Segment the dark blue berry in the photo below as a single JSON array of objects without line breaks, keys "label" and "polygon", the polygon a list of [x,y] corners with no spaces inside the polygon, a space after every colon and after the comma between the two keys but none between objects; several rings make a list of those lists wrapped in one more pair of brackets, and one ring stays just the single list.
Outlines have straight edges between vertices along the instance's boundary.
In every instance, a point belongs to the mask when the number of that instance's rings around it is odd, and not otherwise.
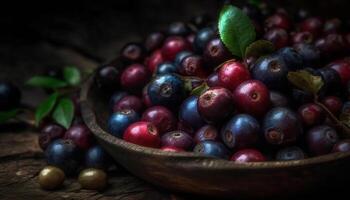
[{"label": "dark blue berry", "polygon": [[279,50],[278,53],[282,58],[285,62],[289,70],[293,70],[291,71],[302,69],[303,67],[303,59],[301,55],[294,49],[291,47],[286,47]]},{"label": "dark blue berry", "polygon": [[189,51],[182,51],[177,54],[176,55],[174,62],[175,65],[178,66],[182,63],[182,60],[188,56],[192,55],[193,53]]},{"label": "dark blue berry", "polygon": [[203,141],[195,146],[194,151],[196,153],[201,154],[207,156],[215,157],[224,159],[228,159],[229,157],[229,152],[228,150],[222,143],[214,141]]},{"label": "dark blue berry", "polygon": [[211,28],[209,26],[198,31],[195,37],[194,42],[194,48],[197,53],[202,53],[208,42],[215,36],[215,31]]},{"label": "dark blue berry", "polygon": [[306,158],[306,156],[302,149],[298,147],[294,146],[295,147],[290,147],[284,148],[278,151],[276,156],[276,160],[281,161],[301,160],[305,158]]},{"label": "dark blue berry", "polygon": [[313,128],[307,133],[306,140],[308,148],[311,154],[317,156],[327,154],[331,152],[333,148],[333,147],[339,140],[337,133],[334,129],[330,127],[325,125],[321,125]]},{"label": "dark blue berry", "polygon": [[205,123],[204,121],[198,112],[197,105],[198,97],[196,96],[192,96],[188,98],[182,103],[179,113],[179,118],[185,125],[193,128],[194,130],[195,131],[203,126]]},{"label": "dark blue berry", "polygon": [[101,146],[97,145],[88,149],[85,156],[85,163],[86,167],[90,168],[107,169],[108,167],[111,163],[111,158],[108,154]]},{"label": "dark blue berry", "polygon": [[177,71],[177,66],[174,64],[170,62],[164,62],[166,63],[161,63],[161,64],[157,66],[156,73],[158,75],[163,74],[176,73]]},{"label": "dark blue berry", "polygon": [[109,106],[111,111],[112,110],[115,104],[118,102],[123,98],[128,95],[128,93],[123,91],[118,91],[114,93],[113,93],[111,97],[110,98]]},{"label": "dark blue berry", "polygon": [[191,31],[188,25],[182,22],[175,22],[170,24],[167,31],[168,35],[183,36],[184,36],[188,35]]},{"label": "dark blue berry", "polygon": [[294,49],[301,55],[305,67],[318,67],[320,59],[320,52],[316,47],[311,44],[301,43],[294,45]]},{"label": "dark blue berry", "polygon": [[133,110],[120,110],[120,111],[113,113],[110,117],[108,123],[108,129],[111,134],[119,138],[122,138],[124,132],[127,127],[131,124],[139,120],[139,115]]}]

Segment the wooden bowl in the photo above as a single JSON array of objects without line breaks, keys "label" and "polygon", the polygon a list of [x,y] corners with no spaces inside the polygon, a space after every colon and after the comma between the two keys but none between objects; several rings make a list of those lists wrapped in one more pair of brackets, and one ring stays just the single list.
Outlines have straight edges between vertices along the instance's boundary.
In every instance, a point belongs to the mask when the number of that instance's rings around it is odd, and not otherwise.
[{"label": "wooden bowl", "polygon": [[276,197],[300,194],[306,191],[319,188],[328,183],[334,185],[342,183],[345,179],[349,180],[350,158],[350,153],[337,153],[303,160],[283,162],[270,162],[237,164],[233,162],[197,155],[193,153],[176,153],[166,152],[156,149],[148,148],[136,145],[126,142],[111,135],[106,130],[106,124],[108,117],[108,99],[96,89],[93,83],[93,76],[84,85],[81,92],[82,113],[85,122],[96,137],[98,141],[115,160],[133,174],[157,186],[179,192],[220,197],[256,198],[257,197]]}]

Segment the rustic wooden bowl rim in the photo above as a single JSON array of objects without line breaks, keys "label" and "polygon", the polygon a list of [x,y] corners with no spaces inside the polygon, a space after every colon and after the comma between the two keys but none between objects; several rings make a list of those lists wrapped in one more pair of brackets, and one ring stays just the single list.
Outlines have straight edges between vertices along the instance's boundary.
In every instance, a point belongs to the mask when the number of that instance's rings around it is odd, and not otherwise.
[{"label": "rustic wooden bowl rim", "polygon": [[[119,146],[122,148],[137,152],[141,154],[147,155],[151,155],[161,157],[174,157],[190,158],[197,161],[202,166],[208,167],[208,169],[222,170],[243,169],[251,170],[258,169],[265,169],[288,168],[322,164],[323,163],[335,161],[339,159],[343,159],[350,156],[350,152],[342,153],[336,153],[294,161],[270,161],[266,162],[246,163],[237,163],[230,161],[215,158],[206,156],[199,155],[194,153],[186,152],[179,152],[179,153],[163,151],[159,149],[144,147],[127,142],[121,139],[115,137],[102,129],[97,122],[96,115],[94,111],[91,107],[88,102],[88,95],[94,79],[92,75],[84,84],[82,87],[80,97],[83,119],[86,124],[95,136],[101,139],[110,144]],[[197,167],[192,165],[190,166]]]}]

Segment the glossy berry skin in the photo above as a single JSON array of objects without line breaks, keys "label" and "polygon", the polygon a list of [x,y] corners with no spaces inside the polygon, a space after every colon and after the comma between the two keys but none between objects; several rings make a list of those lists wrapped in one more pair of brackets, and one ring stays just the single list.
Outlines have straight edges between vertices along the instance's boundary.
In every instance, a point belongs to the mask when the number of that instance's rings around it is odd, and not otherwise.
[{"label": "glossy berry skin", "polygon": [[123,91],[117,91],[111,95],[109,103],[111,111],[112,110],[113,110],[114,105],[119,102],[122,98],[128,95],[128,93]]},{"label": "glossy berry skin", "polygon": [[308,103],[310,104],[306,104],[300,107],[298,111],[300,117],[303,122],[307,127],[311,127],[323,123],[326,117],[326,116],[322,108],[316,104],[312,103]]},{"label": "glossy berry skin", "polygon": [[131,95],[127,95],[118,101],[113,107],[113,112],[117,112],[121,110],[126,110],[128,109],[133,110],[138,113],[143,111],[144,106],[142,101],[139,97]]},{"label": "glossy berry skin", "polygon": [[273,43],[276,48],[279,49],[288,46],[289,42],[289,36],[286,30],[278,28],[274,28],[265,33],[264,38],[265,39]]},{"label": "glossy berry skin", "polygon": [[287,16],[285,15],[279,14],[275,14],[269,17],[265,20],[265,28],[269,30],[270,29],[275,28],[279,28],[283,29],[288,30],[291,28],[291,23]]},{"label": "glossy berry skin", "polygon": [[122,49],[120,53],[121,59],[127,63],[129,63],[142,62],[146,54],[146,52],[144,48],[141,44],[135,43],[127,43]]},{"label": "glossy berry skin", "polygon": [[140,64],[135,64],[128,66],[123,72],[121,76],[121,85],[125,90],[136,93],[141,91],[143,87],[147,84],[151,77],[150,73],[146,67]]},{"label": "glossy berry skin", "polygon": [[180,77],[176,75],[172,74],[163,74],[165,75],[160,75],[154,78],[149,84],[147,94],[149,95],[152,105],[162,105],[168,107],[173,107],[179,105],[182,101],[184,97],[184,84]]},{"label": "glossy berry skin", "polygon": [[254,149],[244,149],[235,153],[230,159],[232,161],[239,163],[260,162],[263,162],[267,160],[265,156],[259,151]]},{"label": "glossy berry skin", "polygon": [[219,77],[217,72],[213,72],[213,73],[209,75],[206,82],[209,87],[218,87],[220,86],[220,82]]},{"label": "glossy berry skin", "polygon": [[224,159],[228,159],[229,157],[229,152],[228,150],[222,143],[214,141],[204,141],[196,145],[193,151],[196,153],[206,156],[214,157]]},{"label": "glossy berry skin", "polygon": [[169,61],[173,61],[178,53],[182,51],[189,50],[191,50],[190,44],[189,44],[187,40],[186,41],[183,37],[177,36],[171,36],[166,39],[161,49],[164,60]]},{"label": "glossy berry skin", "polygon": [[194,138],[194,142],[197,144],[201,142],[209,140],[212,141],[219,141],[219,133],[216,127],[215,127],[211,125],[205,125],[196,131]]},{"label": "glossy berry skin", "polygon": [[10,110],[19,106],[21,98],[21,93],[19,89],[16,86],[9,82],[1,81],[0,82],[0,111]]},{"label": "glossy berry skin", "polygon": [[302,124],[298,117],[298,115],[292,111],[286,108],[282,107],[278,107],[270,110],[265,117],[263,121],[263,132],[267,143],[274,145],[287,145],[295,142],[299,136],[303,134]]},{"label": "glossy berry skin", "polygon": [[343,152],[350,152],[350,140],[345,140],[341,141],[335,144],[332,150],[332,153]]},{"label": "glossy berry skin", "polygon": [[341,80],[342,85],[344,86],[348,85],[347,84],[350,80],[350,62],[348,62],[345,60],[340,60],[333,62],[327,65],[327,67],[332,69],[336,71],[338,74]]},{"label": "glossy berry skin", "polygon": [[298,32],[292,35],[292,39],[291,39],[293,44],[303,43],[307,43],[309,44],[313,42],[314,40],[313,35],[309,32]]},{"label": "glossy berry skin", "polygon": [[260,133],[260,125],[258,121],[256,119],[249,115],[245,114],[239,114],[234,117],[226,123],[221,131],[221,136],[222,140],[225,144],[225,145],[231,149],[241,149],[245,148],[252,147],[257,144]]},{"label": "glossy berry skin", "polygon": [[171,132],[164,134],[161,138],[161,146],[163,147],[167,146],[168,147],[174,147],[185,150],[191,150],[193,147],[194,142],[193,141],[192,137],[188,134],[182,131],[173,131],[175,132]]},{"label": "glossy berry skin", "polygon": [[246,113],[254,116],[259,117],[263,116],[268,110],[269,109],[271,104],[270,99],[270,94],[268,89],[262,82],[255,80],[248,80],[239,85],[236,89],[233,94],[235,104],[238,110],[244,113]]},{"label": "glossy berry skin", "polygon": [[289,105],[289,101],[287,97],[281,93],[274,91],[270,91],[270,95],[269,95],[270,97],[271,107],[287,107]]},{"label": "glossy berry skin", "polygon": [[249,71],[242,63],[235,61],[229,61],[225,63],[224,63],[220,69],[218,71],[218,75],[219,81],[221,86],[226,88],[232,91],[233,92],[236,88],[239,85],[245,81],[250,79],[251,77]]},{"label": "glossy berry skin", "polygon": [[322,101],[322,102],[329,110],[330,111],[335,115],[337,116],[340,112],[343,106],[343,104],[340,98],[335,96],[331,96],[324,98]]},{"label": "glossy berry skin", "polygon": [[207,62],[209,66],[207,67],[211,68],[214,68],[221,64],[222,63],[228,60],[232,57],[232,55],[225,46],[220,39],[221,38],[215,38],[211,40],[210,40],[205,47],[203,55],[205,62]]},{"label": "glossy berry skin", "polygon": [[145,111],[144,112],[142,116],[142,121],[150,122],[154,125],[155,125],[160,135],[172,131],[176,128],[177,122],[177,121],[174,115],[170,110],[165,107],[161,106],[155,106],[149,108]]},{"label": "glossy berry skin", "polygon": [[154,73],[156,70],[158,65],[164,62],[166,60],[163,57],[161,50],[156,50],[146,59],[145,63],[148,69],[151,73]]},{"label": "glossy berry skin", "polygon": [[65,172],[66,175],[71,175],[76,172],[77,168],[78,169],[80,157],[80,152],[78,148],[74,143],[72,140],[69,140],[57,139],[50,144],[45,151],[45,157],[48,164],[51,165],[55,166],[61,169]]},{"label": "glossy berry skin", "polygon": [[195,76],[200,78],[204,78],[207,77],[207,73],[204,67],[204,61],[202,57],[197,55],[189,55],[183,59],[179,67],[179,71],[181,75],[188,76]]},{"label": "glossy berry skin", "polygon": [[175,22],[170,24],[167,30],[168,35],[177,36],[184,36],[188,35],[191,31],[187,24],[186,24],[182,22]]},{"label": "glossy berry skin", "polygon": [[147,51],[150,52],[151,52],[161,47],[165,39],[165,35],[163,33],[159,32],[156,32],[149,34],[145,40],[144,45]]},{"label": "glossy berry skin", "polygon": [[195,131],[201,127],[205,124],[205,122],[199,113],[198,108],[198,97],[196,96],[190,96],[182,103],[179,112],[179,120],[185,124],[185,125],[190,127]]},{"label": "glossy berry skin", "polygon": [[63,171],[60,169],[56,167],[52,166],[47,166],[41,170],[38,176],[38,182],[41,188],[47,190],[52,190],[61,187],[65,179],[65,175]]},{"label": "glossy berry skin", "polygon": [[201,54],[204,50],[207,44],[215,35],[215,31],[210,27],[205,27],[207,28],[200,29],[197,33],[194,40],[194,49],[197,53]]},{"label": "glossy berry skin", "polygon": [[287,147],[282,149],[277,152],[276,156],[276,160],[279,161],[288,161],[297,160],[301,160],[306,158],[306,156],[304,152],[301,148],[294,146],[292,147]]},{"label": "glossy berry skin", "polygon": [[39,139],[39,145],[41,148],[41,149],[45,150],[50,143],[55,140],[63,137],[66,131],[62,126],[55,124],[49,124],[45,126],[42,129],[38,139]]},{"label": "glossy berry skin", "polygon": [[321,56],[320,52],[314,45],[310,44],[303,43],[299,43],[299,44],[294,45],[294,49],[300,54],[303,59],[304,68],[305,67],[316,67],[320,64],[319,63]]},{"label": "glossy berry skin", "polygon": [[142,146],[147,147],[155,148],[159,148],[161,144],[161,139],[160,141],[159,133],[157,129],[152,123],[148,122],[136,122],[132,124],[125,130],[125,131],[123,135],[123,139],[128,142]]},{"label": "glossy berry skin", "polygon": [[170,152],[184,152],[184,150],[173,146],[163,146],[165,147],[161,147],[162,152],[163,151]]},{"label": "glossy berry skin", "polygon": [[326,93],[330,93],[334,92],[333,89],[333,88],[337,88],[341,87],[341,79],[337,71],[329,67],[325,67],[317,70],[322,79],[324,83],[324,85],[321,90],[325,91]]},{"label": "glossy berry skin", "polygon": [[112,114],[109,118],[108,125],[108,129],[110,133],[116,137],[121,138],[126,128],[131,124],[139,120],[139,117],[137,113],[133,110],[122,110]]},{"label": "glossy berry skin", "polygon": [[106,169],[107,169],[111,162],[111,158],[108,154],[101,146],[97,145],[93,146],[94,147],[89,148],[85,155],[85,166],[89,168]]},{"label": "glossy berry skin", "polygon": [[337,133],[334,129],[328,126],[324,125],[320,126],[318,126],[308,131],[306,138],[306,142],[309,150],[312,155],[317,156],[327,154],[331,152],[333,148],[333,147],[339,140]]},{"label": "glossy berry skin", "polygon": [[180,66],[184,58],[186,58],[188,56],[193,55],[193,53],[189,51],[182,51],[178,53],[177,53],[175,58],[174,63],[176,66]]},{"label": "glossy berry skin", "polygon": [[283,48],[278,51],[278,55],[284,60],[289,70],[298,70],[303,68],[303,59],[301,55],[294,49],[291,47],[287,47]]},{"label": "glossy berry skin", "polygon": [[215,88],[211,88],[205,92],[199,97],[197,105],[197,108],[200,115],[204,120],[210,123],[213,123],[220,122],[230,116],[234,110],[233,96],[231,92],[227,89],[220,87],[213,87]]},{"label": "glossy berry skin", "polygon": [[85,169],[79,173],[78,181],[80,185],[83,189],[90,190],[95,190],[97,191],[102,190],[106,187],[107,183],[107,175],[103,170],[92,168],[87,168],[89,169]]},{"label": "glossy berry skin", "polygon": [[177,71],[177,66],[174,64],[170,62],[164,62],[157,66],[156,74],[158,75],[165,74],[177,73],[178,69]]},{"label": "glossy berry skin", "polygon": [[120,83],[120,76],[121,74],[119,70],[114,66],[106,65],[108,66],[103,66],[98,69],[96,73],[95,80],[96,83],[99,88],[105,91],[113,91],[118,88],[118,87]]},{"label": "glossy berry skin", "polygon": [[84,150],[86,150],[92,146],[93,140],[93,136],[91,132],[87,126],[80,124],[81,125],[76,125],[71,127],[67,130],[65,134],[64,139],[69,139],[73,141],[79,149]]},{"label": "glossy berry skin", "polygon": [[253,79],[259,80],[260,81],[264,83],[269,89],[278,90],[284,89],[287,83],[287,75],[289,71],[289,70],[286,63],[285,62],[280,56],[276,55],[270,55],[268,56],[264,56],[257,60],[251,71]]},{"label": "glossy berry skin", "polygon": [[315,37],[316,37],[322,33],[323,26],[323,22],[320,18],[316,17],[312,17],[305,19],[300,25],[300,27],[299,27],[301,31],[310,32]]}]

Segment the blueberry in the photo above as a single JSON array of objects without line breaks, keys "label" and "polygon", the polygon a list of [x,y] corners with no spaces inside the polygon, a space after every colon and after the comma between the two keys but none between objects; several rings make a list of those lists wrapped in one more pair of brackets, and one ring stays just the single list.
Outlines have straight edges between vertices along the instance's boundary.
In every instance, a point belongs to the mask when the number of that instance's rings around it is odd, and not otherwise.
[{"label": "blueberry", "polygon": [[214,141],[203,141],[195,146],[194,151],[196,153],[201,154],[207,156],[215,157],[224,159],[228,159],[229,157],[229,152],[228,150],[222,143]]},{"label": "blueberry", "polygon": [[122,138],[124,132],[127,127],[131,124],[139,120],[139,115],[133,110],[122,110],[112,114],[109,119],[108,124],[108,129],[111,134],[119,138]]},{"label": "blueberry", "polygon": [[249,147],[253,147],[258,141],[259,136],[260,132],[260,125],[258,121],[256,119],[249,115],[245,114],[239,114],[232,118],[224,127],[221,132],[221,135],[222,139],[226,145],[226,146],[230,148],[241,149]]},{"label": "blueberry", "polygon": [[192,55],[193,53],[189,51],[182,51],[178,53],[175,58],[174,63],[177,67],[178,66],[181,64],[182,60],[188,56]]},{"label": "blueberry", "polygon": [[257,60],[251,71],[253,78],[262,81],[269,89],[273,89],[280,90],[282,89],[286,86],[287,82],[287,75],[289,71],[287,66],[284,60],[279,55],[273,54],[274,55],[264,56]]},{"label": "blueberry", "polygon": [[301,160],[306,158],[306,156],[302,149],[298,147],[294,146],[295,147],[290,147],[284,148],[278,151],[276,156],[276,160],[281,161]]},{"label": "blueberry", "polygon": [[123,91],[118,91],[114,93],[113,93],[111,97],[110,98],[109,106],[111,111],[112,109],[116,103],[120,101],[122,98],[128,95],[128,93]]},{"label": "blueberry", "polygon": [[263,127],[264,135],[266,140],[269,144],[278,145],[285,145],[293,143],[297,140],[299,136],[303,134],[302,124],[298,117],[296,113],[286,108],[282,107],[277,107],[269,111],[265,117],[263,123]]},{"label": "blueberry", "polygon": [[154,78],[150,83],[148,87],[148,91],[147,92],[150,98],[152,105],[162,105],[168,107],[173,107],[173,108],[179,105],[182,101],[184,97],[185,93],[184,84],[180,77],[176,75],[172,74],[163,74],[165,75],[160,75]]},{"label": "blueberry", "polygon": [[198,31],[195,37],[194,44],[194,48],[197,53],[202,53],[208,42],[215,36],[215,31],[211,28],[209,26]]},{"label": "blueberry", "polygon": [[183,36],[184,36],[188,35],[191,31],[188,25],[182,22],[175,22],[170,24],[167,31],[168,35]]},{"label": "blueberry", "polygon": [[185,100],[182,104],[180,108],[179,115],[179,119],[188,126],[192,127],[194,130],[195,131],[200,128],[205,124],[204,120],[203,120],[198,111],[197,106],[198,97],[196,96],[191,96]]},{"label": "blueberry", "polygon": [[0,81],[0,111],[9,110],[10,110],[19,106],[21,98],[21,93],[19,89],[13,84],[9,82],[4,81]]},{"label": "blueberry", "polygon": [[107,169],[111,162],[111,158],[108,154],[101,146],[97,145],[88,149],[85,156],[85,163],[86,167],[90,168]]},{"label": "blueberry", "polygon": [[315,127],[308,132],[306,138],[307,145],[311,154],[317,156],[327,154],[331,152],[333,148],[333,147],[339,140],[337,133],[334,129],[330,127],[325,125],[323,125]]},{"label": "blueberry", "polygon": [[75,173],[77,170],[79,165],[80,157],[80,151],[79,151],[77,146],[75,145],[73,141],[69,140],[58,139],[51,143],[47,148],[45,152],[45,154],[46,160],[49,165],[52,165],[58,167],[64,171],[67,175],[71,175]]},{"label": "blueberry", "polygon": [[334,69],[327,67],[324,68],[318,69],[318,72],[322,78],[324,84],[321,90],[327,93],[328,94],[333,94],[336,92],[340,92],[332,89],[335,88],[341,88],[341,79],[338,73]]},{"label": "blueberry", "polygon": [[170,62],[164,62],[157,66],[156,73],[158,75],[162,74],[175,73],[177,72],[177,66],[174,64]]},{"label": "blueberry", "polygon": [[301,55],[305,67],[317,67],[319,64],[320,58],[320,52],[316,47],[311,44],[301,43],[294,45],[294,49]]},{"label": "blueberry", "polygon": [[278,53],[282,58],[285,62],[289,70],[298,70],[303,68],[303,59],[301,55],[294,49],[291,47],[286,47],[279,50]]}]

